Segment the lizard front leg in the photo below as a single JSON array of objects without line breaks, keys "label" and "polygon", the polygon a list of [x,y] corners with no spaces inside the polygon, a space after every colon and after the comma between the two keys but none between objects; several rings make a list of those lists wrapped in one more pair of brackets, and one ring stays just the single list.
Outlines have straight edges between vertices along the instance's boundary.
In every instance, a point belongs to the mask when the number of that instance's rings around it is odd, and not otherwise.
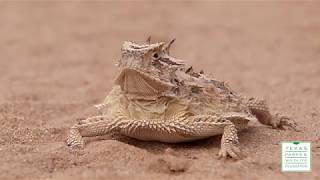
[{"label": "lizard front leg", "polygon": [[121,123],[121,119],[116,119],[112,120],[105,116],[94,116],[81,121],[70,128],[69,134],[67,138],[67,145],[73,147],[78,147],[83,148],[84,144],[83,137],[88,137],[99,136],[107,134],[117,130],[118,124]]},{"label": "lizard front leg", "polygon": [[223,135],[221,141],[221,148],[218,155],[219,158],[227,158],[228,155],[236,159],[240,159],[241,156],[239,146],[239,142],[238,137],[237,130],[234,124],[229,124],[225,126],[224,129]]}]

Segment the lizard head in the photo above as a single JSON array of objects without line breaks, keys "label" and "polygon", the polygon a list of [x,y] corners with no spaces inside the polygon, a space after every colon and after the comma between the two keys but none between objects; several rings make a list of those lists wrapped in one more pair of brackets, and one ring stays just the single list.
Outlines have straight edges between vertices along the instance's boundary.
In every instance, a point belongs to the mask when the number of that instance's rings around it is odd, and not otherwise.
[{"label": "lizard head", "polygon": [[121,89],[125,92],[130,94],[134,94],[142,96],[157,96],[167,90],[173,89],[174,85],[170,83],[170,74],[174,71],[179,67],[184,65],[181,61],[169,55],[169,51],[171,46],[174,41],[174,39],[169,42],[164,42],[139,44],[132,42],[124,41],[121,51],[121,58],[118,62],[118,66],[120,70],[120,72],[116,80],[116,84],[121,86]]}]

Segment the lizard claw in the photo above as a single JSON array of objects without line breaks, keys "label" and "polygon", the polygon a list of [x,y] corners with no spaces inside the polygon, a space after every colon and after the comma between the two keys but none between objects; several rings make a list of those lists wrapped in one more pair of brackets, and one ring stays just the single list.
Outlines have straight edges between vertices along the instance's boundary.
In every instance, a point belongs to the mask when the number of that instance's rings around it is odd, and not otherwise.
[{"label": "lizard claw", "polygon": [[241,159],[241,152],[238,146],[234,144],[228,143],[222,145],[220,150],[218,154],[218,158],[221,159],[221,158],[226,159],[229,155],[232,159],[233,158],[238,160]]},{"label": "lizard claw", "polygon": [[84,143],[82,142],[70,142],[72,143],[68,142],[67,141],[67,145],[72,148],[77,149],[83,149],[84,147]]}]

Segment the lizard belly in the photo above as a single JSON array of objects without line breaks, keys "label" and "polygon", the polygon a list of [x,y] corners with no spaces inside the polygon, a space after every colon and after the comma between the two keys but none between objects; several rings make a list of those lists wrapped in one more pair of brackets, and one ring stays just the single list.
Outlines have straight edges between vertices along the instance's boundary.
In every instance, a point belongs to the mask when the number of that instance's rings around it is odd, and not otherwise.
[{"label": "lizard belly", "polygon": [[169,133],[166,131],[158,130],[143,128],[138,128],[133,132],[120,131],[122,132],[120,133],[129,137],[144,141],[157,141],[169,143],[175,143],[193,141],[206,138],[213,136],[222,134],[224,130],[218,129],[214,130],[209,133],[205,133],[200,135],[192,134],[180,134],[173,132]]}]

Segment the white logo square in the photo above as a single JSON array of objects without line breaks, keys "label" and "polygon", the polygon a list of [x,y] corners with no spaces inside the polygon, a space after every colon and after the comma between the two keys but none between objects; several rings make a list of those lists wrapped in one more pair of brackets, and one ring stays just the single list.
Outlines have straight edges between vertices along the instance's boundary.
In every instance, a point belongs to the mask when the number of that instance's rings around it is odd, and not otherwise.
[{"label": "white logo square", "polygon": [[281,168],[283,172],[310,172],[311,170],[311,143],[309,142],[302,142],[294,141],[292,142],[282,142],[281,149],[282,153],[281,155],[282,159]]}]

